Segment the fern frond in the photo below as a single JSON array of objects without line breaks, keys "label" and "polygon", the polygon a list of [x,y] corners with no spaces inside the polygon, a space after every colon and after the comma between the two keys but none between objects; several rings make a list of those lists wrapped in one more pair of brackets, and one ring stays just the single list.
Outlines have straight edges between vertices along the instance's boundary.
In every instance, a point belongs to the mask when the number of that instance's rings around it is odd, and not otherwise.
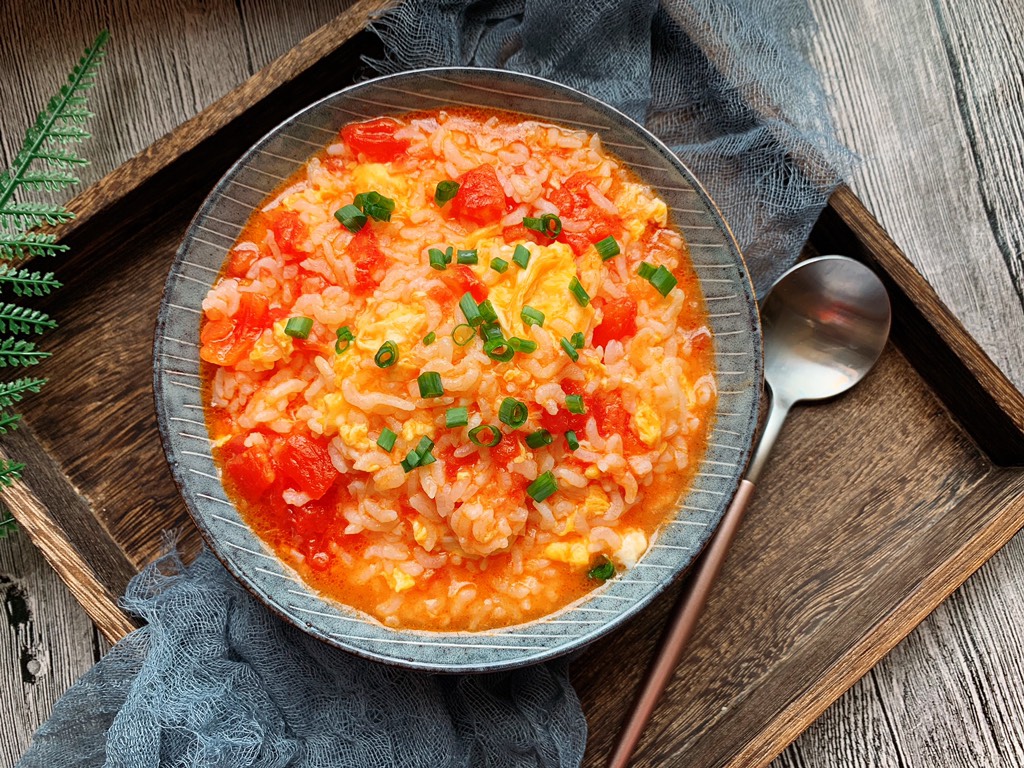
[{"label": "fern frond", "polygon": [[0,304],[0,333],[10,332],[23,334],[34,333],[42,333],[57,327],[57,323],[45,313],[26,307],[19,306],[14,304]]},{"label": "fern frond", "polygon": [[16,429],[22,417],[20,414],[11,412],[6,412],[0,413],[0,434],[5,434],[10,431]]},{"label": "fern frond", "polygon": [[57,225],[69,221],[74,218],[73,214],[57,204],[28,202],[10,202],[0,209],[0,224],[7,228],[17,227],[23,230],[30,229],[44,224]]},{"label": "fern frond", "polygon": [[38,393],[47,380],[43,378],[34,378],[22,377],[6,382],[0,383],[0,409],[7,408],[16,403],[21,401],[26,394],[31,393]]},{"label": "fern frond", "polygon": [[18,268],[8,264],[0,263],[0,290],[5,286],[10,286],[16,296],[44,296],[61,287],[62,283],[55,278],[52,272],[44,273],[36,272],[23,268]]},{"label": "fern frond", "polygon": [[34,232],[27,232],[23,234],[16,234],[0,232],[0,258],[9,260],[31,256],[50,256],[68,249],[68,245],[57,243],[55,234]]},{"label": "fern frond", "polygon": [[0,341],[0,367],[25,367],[37,364],[53,354],[39,350],[34,342],[9,337]]},{"label": "fern frond", "polygon": [[69,150],[57,148],[41,149],[37,154],[37,159],[44,162],[52,168],[59,169],[68,169],[74,167],[88,164],[88,160],[78,156],[73,152]]},{"label": "fern frond", "polygon": [[6,505],[0,502],[0,539],[3,539],[17,531],[18,527],[14,516]]},{"label": "fern frond", "polygon": [[0,485],[10,487],[14,481],[21,478],[21,473],[26,465],[20,462],[16,462],[4,459],[0,459]]},{"label": "fern frond", "polygon": [[[104,55],[104,47],[110,35],[105,29],[86,51],[70,74],[67,82],[49,102],[34,124],[26,133],[26,139],[10,170],[0,176],[0,208],[5,207],[11,200],[16,189],[21,186],[32,188],[30,167],[42,151],[54,145],[80,141],[89,133],[61,115],[70,110],[73,114],[84,107],[84,92],[92,86],[100,63]],[[68,176],[57,174],[36,174],[43,189],[57,189],[77,181],[70,181]],[[56,181],[54,177],[61,177],[61,181]]]},{"label": "fern frond", "polygon": [[80,179],[72,174],[53,171],[42,170],[23,173],[17,184],[29,190],[41,190],[56,191],[79,183]]}]

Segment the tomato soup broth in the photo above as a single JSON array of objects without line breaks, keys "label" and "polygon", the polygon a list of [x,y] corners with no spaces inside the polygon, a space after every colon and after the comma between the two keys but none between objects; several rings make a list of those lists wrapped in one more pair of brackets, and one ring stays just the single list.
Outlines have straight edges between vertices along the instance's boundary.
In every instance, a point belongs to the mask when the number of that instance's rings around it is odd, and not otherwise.
[{"label": "tomato soup broth", "polygon": [[712,340],[702,296],[684,238],[670,226],[666,205],[600,145],[600,137],[503,113],[443,110],[351,124],[253,213],[203,304],[201,351],[208,425],[225,488],[249,526],[313,588],[394,628],[478,631],[521,623],[555,612],[637,563],[687,490],[706,446],[716,401]]}]

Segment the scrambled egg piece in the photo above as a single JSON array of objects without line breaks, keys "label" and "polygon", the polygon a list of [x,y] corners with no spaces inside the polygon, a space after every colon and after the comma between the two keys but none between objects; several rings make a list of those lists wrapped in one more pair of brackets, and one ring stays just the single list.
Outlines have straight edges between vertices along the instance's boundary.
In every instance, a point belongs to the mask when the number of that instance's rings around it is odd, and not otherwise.
[{"label": "scrambled egg piece", "polygon": [[287,323],[286,318],[274,322],[271,334],[265,332],[258,338],[249,354],[249,359],[254,365],[257,370],[269,370],[274,367],[274,363],[291,355],[293,348],[293,339],[285,333],[284,329]]},{"label": "scrambled egg piece", "polygon": [[355,190],[376,191],[386,197],[393,199],[397,203],[408,202],[410,197],[409,182],[403,178],[390,175],[387,164],[377,163],[363,163],[355,166],[351,172],[351,180]]},{"label": "scrambled egg piece", "polygon": [[547,545],[543,553],[545,558],[577,566],[587,566],[590,561],[590,554],[585,540],[578,539],[574,541],[562,542],[554,542]]},{"label": "scrambled egg piece", "polygon": [[643,234],[649,221],[653,221],[662,227],[667,225],[668,213],[666,204],[659,199],[648,195],[643,185],[627,182],[622,184],[619,192],[614,202],[618,209],[626,214],[624,220],[625,226],[634,240],[638,240]]},{"label": "scrambled egg piece", "polygon": [[[347,423],[342,418],[338,418],[336,422],[339,436],[344,443],[350,447],[359,450],[368,450],[371,446],[368,436],[368,426],[364,423]],[[341,400],[341,396],[336,394],[327,394],[324,399],[330,398]]]},{"label": "scrambled egg piece", "polygon": [[388,585],[394,592],[399,593],[407,590],[411,588],[415,585],[415,579],[398,568],[394,568],[390,572],[384,571],[383,575]]},{"label": "scrambled egg piece", "polygon": [[621,539],[621,543],[619,548],[614,554],[614,559],[621,565],[626,568],[632,568],[637,562],[647,549],[648,544],[646,536],[642,531],[634,529],[624,534]]},{"label": "scrambled egg piece", "polygon": [[587,516],[591,518],[598,517],[607,512],[611,505],[607,495],[601,487],[597,486],[591,486],[584,504],[584,510]]},{"label": "scrambled egg piece", "polygon": [[[531,256],[526,269],[510,268],[490,291],[489,297],[502,326],[509,335],[529,338],[530,334],[521,319],[522,308],[527,305],[544,313],[548,320],[556,318],[566,321],[576,330],[585,331],[590,325],[594,312],[592,305],[581,307],[569,292],[569,283],[576,276],[586,288],[588,282],[582,272],[578,274],[577,265],[571,248],[563,243],[555,242],[545,246],[527,243]],[[494,249],[496,254],[511,263],[514,246],[506,245]]]},{"label": "scrambled egg piece", "polygon": [[432,421],[428,419],[419,419],[411,418],[403,424],[401,434],[401,439],[410,443],[417,441],[421,437],[425,435],[429,435],[436,430]]},{"label": "scrambled egg piece", "polygon": [[636,411],[633,417],[633,421],[640,439],[648,446],[653,446],[660,438],[662,434],[660,417],[651,405],[643,399],[637,403]]},{"label": "scrambled egg piece", "polygon": [[[357,319],[353,333],[355,337],[354,346],[362,352],[374,356],[385,341],[390,340],[396,343],[400,351],[397,367],[405,366],[414,370],[417,366],[410,358],[408,351],[427,333],[425,311],[420,303],[413,301],[409,304],[397,307],[385,316],[380,317],[372,306]],[[336,359],[341,362],[350,357],[357,359],[358,355],[339,355]]]}]

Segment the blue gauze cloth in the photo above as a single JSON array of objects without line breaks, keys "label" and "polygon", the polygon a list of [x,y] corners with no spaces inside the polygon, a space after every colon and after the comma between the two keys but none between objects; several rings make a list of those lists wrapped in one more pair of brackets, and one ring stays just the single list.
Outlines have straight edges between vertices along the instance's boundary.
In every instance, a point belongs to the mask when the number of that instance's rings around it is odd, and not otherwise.
[{"label": "blue gauze cloth", "polygon": [[[317,641],[278,619],[249,595],[207,551],[188,567],[172,553],[152,564],[132,581],[122,603],[148,623],[121,641],[60,700],[19,764],[20,768],[200,766],[406,767],[487,766],[493,768],[578,766],[582,759],[587,727],[563,660],[496,675],[439,676],[406,671],[359,659]],[[369,64],[380,73],[442,64],[500,67],[558,80],[612,104],[646,125],[688,163],[716,199],[746,255],[758,290],[763,290],[795,258],[848,160],[830,128],[820,84],[803,56],[814,29],[808,9],[796,0],[710,0],[558,3],[551,0],[411,0],[376,23],[386,58]]]}]

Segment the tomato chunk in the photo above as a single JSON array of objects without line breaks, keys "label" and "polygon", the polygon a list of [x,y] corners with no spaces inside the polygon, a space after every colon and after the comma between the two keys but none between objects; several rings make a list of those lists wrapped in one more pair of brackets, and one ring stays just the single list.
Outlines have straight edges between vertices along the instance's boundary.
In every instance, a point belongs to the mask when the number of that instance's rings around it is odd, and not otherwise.
[{"label": "tomato chunk", "polygon": [[275,481],[276,475],[270,455],[266,448],[261,445],[253,445],[228,460],[225,465],[226,471],[239,493],[248,500],[255,502]]},{"label": "tomato chunk", "polygon": [[201,343],[200,356],[205,361],[223,366],[234,365],[247,356],[254,343],[266,326],[269,314],[267,298],[251,292],[240,293],[239,308],[232,317],[208,321],[204,324],[200,336]]},{"label": "tomato chunk", "polygon": [[601,399],[596,400],[593,404],[598,431],[606,438],[618,433],[622,438],[624,446],[628,452],[634,453],[646,450],[646,446],[642,442],[631,426],[631,416],[624,406],[619,395],[612,393]]},{"label": "tomato chunk", "polygon": [[513,432],[502,436],[499,443],[490,449],[490,456],[493,462],[502,467],[507,469],[509,463],[521,454],[521,441],[518,433]]},{"label": "tomato chunk", "polygon": [[242,249],[236,249],[231,252],[228,261],[226,271],[229,276],[241,278],[245,276],[254,262],[261,256],[257,250],[250,248],[244,248]]},{"label": "tomato chunk", "polygon": [[371,293],[379,284],[378,276],[386,260],[371,226],[367,223],[352,239],[348,247],[348,252],[354,262],[355,270],[355,281],[352,289],[356,294],[363,295]]},{"label": "tomato chunk", "polygon": [[579,395],[583,397],[585,413],[576,415],[563,406],[553,415],[544,410],[541,411],[540,419],[541,425],[556,437],[561,436],[566,431],[571,430],[576,432],[578,437],[582,436],[585,430],[589,412],[591,411],[590,402],[591,398],[584,394],[582,385],[574,380],[564,379],[559,383],[565,395]]},{"label": "tomato chunk", "polygon": [[459,298],[468,291],[475,301],[479,303],[487,299],[488,293],[488,288],[480,279],[470,267],[466,265],[458,265],[456,269],[451,271],[457,282],[456,288],[461,289],[458,294]]},{"label": "tomato chunk", "polygon": [[370,121],[347,125],[341,129],[341,135],[346,145],[356,153],[365,155],[367,159],[377,162],[387,162],[392,161],[407,151],[409,144],[408,140],[396,138],[394,133],[401,127],[398,122],[389,118],[380,118]]},{"label": "tomato chunk", "polygon": [[590,245],[611,236],[616,237],[621,235],[622,225],[621,219],[601,208],[594,202],[586,188],[594,181],[585,173],[577,173],[567,179],[558,190],[554,190],[547,197],[558,209],[560,218],[565,222],[583,225],[582,231],[576,227],[564,231],[555,239],[570,246],[577,256],[581,255]]},{"label": "tomato chunk", "polygon": [[593,335],[593,342],[595,346],[605,347],[610,340],[621,340],[636,333],[637,304],[631,297],[625,296],[621,298],[608,300],[602,305],[603,317],[601,322],[595,329]]},{"label": "tomato chunk", "polygon": [[308,230],[299,217],[298,213],[290,210],[279,215],[271,226],[275,241],[285,261],[301,261],[309,255],[303,246],[308,236]]},{"label": "tomato chunk", "polygon": [[460,188],[451,203],[451,214],[462,221],[483,225],[493,223],[501,219],[505,212],[506,202],[504,191],[498,179],[494,168],[489,165],[483,165],[469,171],[459,178]]},{"label": "tomato chunk", "polygon": [[278,457],[278,465],[281,472],[294,486],[298,490],[306,494],[315,500],[322,498],[331,487],[338,475],[331,461],[326,447],[314,440],[301,434],[291,436],[286,440]]},{"label": "tomato chunk", "polygon": [[540,233],[529,229],[521,224],[515,224],[504,228],[502,232],[504,241],[509,244],[527,241],[531,241],[538,244],[545,244],[550,241],[550,238],[546,238],[542,241]]}]

